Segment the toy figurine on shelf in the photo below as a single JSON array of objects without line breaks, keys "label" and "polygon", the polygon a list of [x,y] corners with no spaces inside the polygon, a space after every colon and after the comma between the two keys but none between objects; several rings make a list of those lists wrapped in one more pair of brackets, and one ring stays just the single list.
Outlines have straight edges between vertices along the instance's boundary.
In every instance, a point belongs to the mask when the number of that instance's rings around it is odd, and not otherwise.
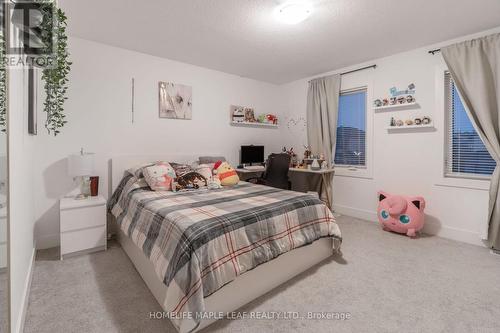
[{"label": "toy figurine on shelf", "polygon": [[287,154],[290,155],[290,167],[294,168],[298,166],[299,162],[297,156],[297,154],[293,151],[293,147],[288,150],[287,149],[286,147],[283,147],[282,152]]},{"label": "toy figurine on shelf", "polygon": [[390,124],[391,127],[396,126],[396,121],[394,117],[391,117]]},{"label": "toy figurine on shelf", "polygon": [[268,123],[275,124],[277,124],[278,123],[278,119],[275,115],[271,114],[267,114],[266,116]]},{"label": "toy figurine on shelf", "polygon": [[310,158],[312,153],[311,154],[311,150],[310,146],[308,146],[304,145],[305,150],[304,153],[304,159],[308,159]]}]

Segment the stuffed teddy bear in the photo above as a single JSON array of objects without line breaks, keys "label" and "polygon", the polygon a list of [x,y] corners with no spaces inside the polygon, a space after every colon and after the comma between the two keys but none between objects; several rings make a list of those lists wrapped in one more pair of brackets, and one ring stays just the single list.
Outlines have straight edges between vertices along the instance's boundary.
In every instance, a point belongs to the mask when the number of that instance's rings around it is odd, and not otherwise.
[{"label": "stuffed teddy bear", "polygon": [[397,195],[392,195],[385,192],[382,191],[378,192],[379,200],[379,205],[377,210],[379,221],[384,230],[405,234],[410,237],[416,237],[416,232],[422,229],[424,225],[424,215],[425,201],[423,197],[409,197]]},{"label": "stuffed teddy bear", "polygon": [[228,162],[217,161],[214,165],[213,173],[218,177],[220,181],[222,186],[229,186],[238,184],[239,180],[239,178],[236,172],[231,166]]}]

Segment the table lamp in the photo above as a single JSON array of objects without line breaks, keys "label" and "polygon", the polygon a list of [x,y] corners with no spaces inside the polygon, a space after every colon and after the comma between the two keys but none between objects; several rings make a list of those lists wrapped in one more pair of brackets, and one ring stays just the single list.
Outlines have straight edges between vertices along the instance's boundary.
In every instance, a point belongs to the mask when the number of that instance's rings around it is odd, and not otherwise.
[{"label": "table lamp", "polygon": [[84,199],[88,197],[90,191],[89,188],[89,182],[88,177],[92,175],[94,171],[94,154],[84,152],[82,148],[79,154],[73,154],[68,156],[68,174],[74,178],[78,178],[80,182],[79,186],[80,188],[80,193],[76,195],[75,199]]}]

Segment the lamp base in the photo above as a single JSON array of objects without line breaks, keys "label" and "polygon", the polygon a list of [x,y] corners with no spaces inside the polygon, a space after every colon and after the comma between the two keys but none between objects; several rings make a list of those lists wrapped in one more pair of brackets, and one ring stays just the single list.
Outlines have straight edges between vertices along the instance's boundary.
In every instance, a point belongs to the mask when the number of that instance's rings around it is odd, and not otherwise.
[{"label": "lamp base", "polygon": [[87,199],[87,196],[85,194],[81,193],[77,195],[74,198],[74,200],[82,200]]}]

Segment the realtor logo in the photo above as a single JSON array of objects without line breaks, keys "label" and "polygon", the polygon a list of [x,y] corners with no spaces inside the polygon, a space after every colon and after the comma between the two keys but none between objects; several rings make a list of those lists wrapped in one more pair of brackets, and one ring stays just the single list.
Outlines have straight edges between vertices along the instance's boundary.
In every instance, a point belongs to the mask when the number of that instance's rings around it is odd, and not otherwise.
[{"label": "realtor logo", "polygon": [[[17,1],[14,3],[8,0],[3,0],[2,13],[2,32],[8,31],[8,35],[4,37],[6,42],[5,48],[7,59],[7,65],[32,65],[38,67],[47,67],[51,65],[54,52],[55,54],[54,45],[55,7],[52,1]],[[10,23],[5,31],[5,26],[6,19],[10,19]]]}]

